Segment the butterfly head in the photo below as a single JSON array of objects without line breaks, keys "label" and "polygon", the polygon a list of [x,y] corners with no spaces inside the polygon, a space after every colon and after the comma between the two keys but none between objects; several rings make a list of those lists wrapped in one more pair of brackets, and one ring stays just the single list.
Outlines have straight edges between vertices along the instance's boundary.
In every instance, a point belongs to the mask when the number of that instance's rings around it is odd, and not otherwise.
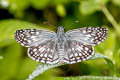
[{"label": "butterfly head", "polygon": [[59,26],[57,30],[57,35],[59,36],[64,34],[64,27],[63,26]]},{"label": "butterfly head", "polygon": [[63,26],[59,26],[58,28],[58,32],[64,32],[64,27]]},{"label": "butterfly head", "polygon": [[64,31],[64,30],[63,26],[59,26],[58,29],[58,31]]}]

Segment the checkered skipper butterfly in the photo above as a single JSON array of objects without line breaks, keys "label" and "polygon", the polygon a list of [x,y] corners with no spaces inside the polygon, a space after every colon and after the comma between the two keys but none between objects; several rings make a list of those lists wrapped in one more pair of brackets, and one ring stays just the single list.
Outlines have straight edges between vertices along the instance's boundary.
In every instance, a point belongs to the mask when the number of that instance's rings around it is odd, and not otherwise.
[{"label": "checkered skipper butterfly", "polygon": [[28,56],[34,60],[42,63],[53,64],[62,62],[64,63],[71,64],[87,60],[94,54],[94,51],[93,46],[100,43],[100,42],[104,41],[107,35],[107,28],[99,27],[87,27],[76,29],[71,30],[65,33],[64,30],[65,29],[61,26],[59,27],[58,28],[57,33],[56,33],[52,31],[43,30],[35,29],[25,29],[17,30],[15,33],[15,37],[16,41],[22,45],[22,46],[27,47],[28,47]]}]

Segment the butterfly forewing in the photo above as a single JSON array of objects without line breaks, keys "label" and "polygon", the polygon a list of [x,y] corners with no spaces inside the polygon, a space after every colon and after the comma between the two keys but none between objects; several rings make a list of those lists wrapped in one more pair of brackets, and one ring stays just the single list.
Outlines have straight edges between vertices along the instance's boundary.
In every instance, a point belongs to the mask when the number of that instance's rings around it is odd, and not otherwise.
[{"label": "butterfly forewing", "polygon": [[67,54],[64,58],[64,62],[69,63],[67,64],[71,64],[83,61],[87,60],[94,54],[93,47],[90,45],[86,45],[74,40],[67,40],[65,43],[65,54]]},{"label": "butterfly forewing", "polygon": [[41,44],[40,44],[37,46],[33,46],[28,49],[28,56],[34,60],[40,62],[44,63],[53,64],[58,63],[59,60],[56,48],[54,47],[56,47],[56,43],[54,41],[50,40],[45,42]]},{"label": "butterfly forewing", "polygon": [[54,38],[56,34],[55,32],[45,30],[33,29],[20,29],[22,30],[17,30],[15,33],[15,37],[16,41],[22,45],[23,46],[27,47],[36,46],[41,43],[43,43],[48,40],[50,40]]},{"label": "butterfly forewing", "polygon": [[66,33],[66,37],[71,40],[76,40],[84,44],[94,45],[98,44],[106,39],[107,33],[107,28],[99,27],[83,27],[85,28],[74,29],[67,32]]}]

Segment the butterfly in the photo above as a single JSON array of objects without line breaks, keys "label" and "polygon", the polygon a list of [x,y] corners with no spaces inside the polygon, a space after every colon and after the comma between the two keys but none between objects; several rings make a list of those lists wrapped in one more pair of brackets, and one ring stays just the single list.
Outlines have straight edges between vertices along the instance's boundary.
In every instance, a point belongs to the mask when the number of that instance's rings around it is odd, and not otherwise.
[{"label": "butterfly", "polygon": [[16,30],[15,34],[15,38],[17,42],[21,44],[22,46],[27,47],[28,47],[28,56],[34,60],[43,63],[50,64],[63,63],[70,64],[77,63],[83,61],[85,61],[91,58],[94,54],[94,48],[93,48],[95,45],[100,43],[106,39],[108,29],[103,27],[87,27],[70,30],[65,33],[64,31],[64,27],[60,26],[59,26],[56,33],[52,31],[47,30],[33,29],[24,29]]}]

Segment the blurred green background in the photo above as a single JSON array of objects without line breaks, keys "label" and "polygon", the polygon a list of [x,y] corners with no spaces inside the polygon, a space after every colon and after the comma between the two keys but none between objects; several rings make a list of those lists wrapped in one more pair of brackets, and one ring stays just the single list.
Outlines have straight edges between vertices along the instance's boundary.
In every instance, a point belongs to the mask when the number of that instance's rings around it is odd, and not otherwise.
[{"label": "blurred green background", "polygon": [[[119,77],[120,77],[120,0],[0,0],[0,80],[25,80],[32,72],[39,63],[34,61],[27,56],[27,48],[22,47],[21,45],[16,42],[14,37],[14,33],[17,29],[26,28],[35,28],[51,30],[56,31],[53,27],[49,27],[51,26],[43,23],[45,21],[52,25],[57,26],[67,26],[65,30],[69,30],[82,27],[86,27],[93,26],[93,27],[102,26],[107,27],[109,30],[107,39],[99,45],[95,46],[95,51],[109,57],[109,59],[113,62],[115,71],[114,76]],[[104,59],[97,59],[95,60],[91,60],[78,63],[70,65],[66,65],[55,68],[48,70],[42,74],[35,78],[35,80],[69,80],[64,78],[66,77],[89,76],[110,76],[110,69],[108,65]],[[78,79],[74,79],[74,78],[70,80],[80,80]],[[80,22],[75,22],[78,21]]]}]

